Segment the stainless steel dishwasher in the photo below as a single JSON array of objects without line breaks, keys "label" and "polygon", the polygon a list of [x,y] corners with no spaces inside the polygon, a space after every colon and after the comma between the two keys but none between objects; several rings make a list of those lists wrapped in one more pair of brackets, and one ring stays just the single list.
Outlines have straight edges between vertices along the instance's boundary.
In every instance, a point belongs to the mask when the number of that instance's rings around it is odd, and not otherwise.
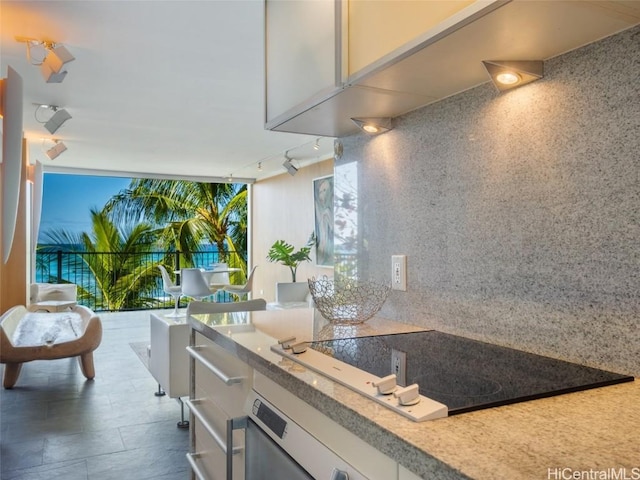
[{"label": "stainless steel dishwasher", "polygon": [[[368,479],[301,427],[252,389],[246,405],[247,416],[229,419],[227,423],[227,445],[233,445],[233,431],[244,430],[245,444],[244,449],[245,467],[244,480],[368,480]],[[227,448],[227,480],[233,480],[233,449]],[[209,480],[195,467],[194,472],[199,480]]]},{"label": "stainless steel dishwasher", "polygon": [[248,413],[245,437],[246,444],[245,471],[245,480],[272,480],[276,479],[291,480],[305,479],[328,480],[366,480],[366,478],[326,446],[297,424],[253,390],[248,403],[251,409]]}]

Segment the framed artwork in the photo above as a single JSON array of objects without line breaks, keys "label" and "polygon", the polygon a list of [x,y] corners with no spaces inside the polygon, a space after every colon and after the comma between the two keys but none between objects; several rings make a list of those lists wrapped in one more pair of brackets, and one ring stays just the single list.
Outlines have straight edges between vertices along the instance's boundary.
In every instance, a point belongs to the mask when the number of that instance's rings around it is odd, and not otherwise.
[{"label": "framed artwork", "polygon": [[313,179],[313,193],[315,224],[316,258],[316,266],[334,267],[334,181],[333,175]]}]

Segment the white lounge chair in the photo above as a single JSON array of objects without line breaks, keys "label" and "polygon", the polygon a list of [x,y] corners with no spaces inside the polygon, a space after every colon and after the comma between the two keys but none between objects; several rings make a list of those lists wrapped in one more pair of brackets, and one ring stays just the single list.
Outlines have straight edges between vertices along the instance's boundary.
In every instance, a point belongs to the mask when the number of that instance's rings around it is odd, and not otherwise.
[{"label": "white lounge chair", "polygon": [[100,345],[102,336],[102,326],[99,317],[91,310],[83,306],[76,305],[68,311],[51,313],[30,312],[23,306],[16,306],[10,309],[0,317],[0,363],[5,364],[3,379],[3,386],[7,389],[13,388],[19,376],[22,364],[35,360],[47,360],[71,357],[78,357],[82,373],[88,379],[94,379],[95,372],[92,352]]}]

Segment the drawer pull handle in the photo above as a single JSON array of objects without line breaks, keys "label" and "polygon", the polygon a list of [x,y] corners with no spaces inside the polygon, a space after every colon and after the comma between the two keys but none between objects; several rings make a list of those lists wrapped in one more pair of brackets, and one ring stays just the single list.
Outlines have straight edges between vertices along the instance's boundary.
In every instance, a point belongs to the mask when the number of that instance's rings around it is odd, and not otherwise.
[{"label": "drawer pull handle", "polygon": [[227,385],[230,385],[243,382],[244,377],[240,376],[230,376],[226,374],[218,368],[212,363],[203,355],[198,351],[207,347],[202,346],[193,346],[195,347],[188,346],[186,348],[190,356],[199,361],[218,378]]},{"label": "drawer pull handle", "polygon": [[[200,422],[205,429],[214,440],[222,451],[226,454],[227,452],[227,445],[224,437],[227,434],[220,434],[213,426],[209,424],[205,416],[199,406],[202,400],[193,399],[195,400],[186,399],[184,402],[188,407],[189,409]],[[243,448],[242,446],[237,446],[232,448],[232,454],[234,455],[242,452]]]},{"label": "drawer pull handle", "polygon": [[196,459],[200,456],[200,454],[194,453],[187,453],[186,456],[192,470],[195,474],[198,480],[207,480],[207,478],[202,471],[197,463]]}]

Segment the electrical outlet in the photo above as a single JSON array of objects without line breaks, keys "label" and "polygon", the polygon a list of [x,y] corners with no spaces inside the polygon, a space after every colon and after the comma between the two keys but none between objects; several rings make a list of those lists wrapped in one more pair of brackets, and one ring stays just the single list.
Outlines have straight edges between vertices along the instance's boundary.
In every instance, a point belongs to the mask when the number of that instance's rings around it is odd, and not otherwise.
[{"label": "electrical outlet", "polygon": [[400,351],[392,348],[391,357],[391,362],[392,374],[396,374],[396,383],[400,386],[407,386],[406,367],[406,352]]},{"label": "electrical outlet", "polygon": [[407,259],[406,255],[392,255],[392,289],[396,290],[407,291]]}]

